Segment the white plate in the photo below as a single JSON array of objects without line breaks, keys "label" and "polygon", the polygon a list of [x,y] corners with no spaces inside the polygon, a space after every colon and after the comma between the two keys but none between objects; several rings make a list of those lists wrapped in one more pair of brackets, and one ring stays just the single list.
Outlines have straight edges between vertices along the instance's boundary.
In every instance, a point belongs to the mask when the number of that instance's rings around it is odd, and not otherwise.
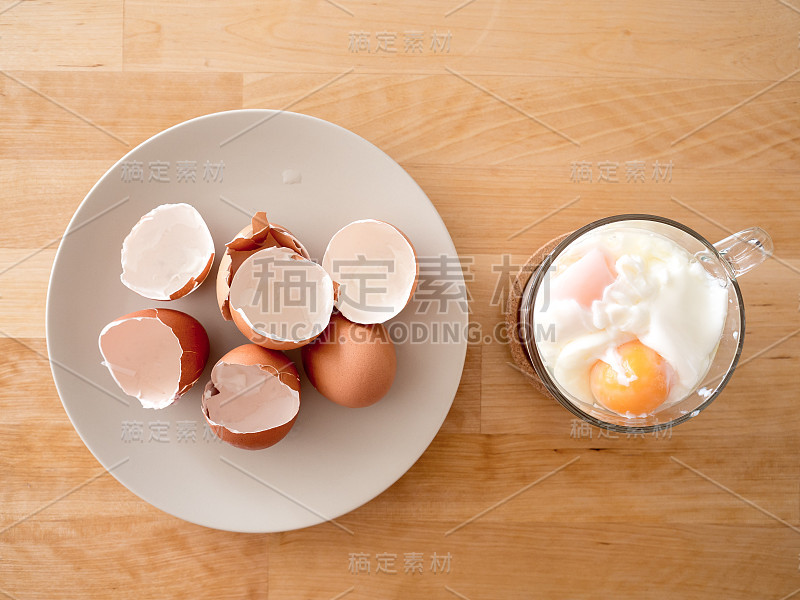
[{"label": "white plate", "polygon": [[[398,480],[422,454],[437,433],[452,403],[462,371],[467,341],[463,335],[414,342],[404,331],[429,332],[438,324],[464,332],[468,326],[464,285],[453,244],[443,222],[423,191],[403,169],[379,149],[353,133],[325,121],[293,113],[263,110],[241,110],[208,115],[177,125],[144,142],[113,166],[91,190],[73,217],[59,248],[50,280],[47,307],[47,344],[57,389],[73,425],[91,452],[123,485],[154,506],[183,519],[209,527],[242,532],[286,531],[333,519],[364,504]],[[214,293],[215,271],[226,242],[247,223],[254,210],[265,210],[269,219],[292,230],[318,261],[332,233],[352,220],[375,217],[395,224],[410,237],[420,257],[447,257],[448,268],[422,267],[420,289],[411,304],[391,324],[398,343],[398,372],[390,393],[374,407],[347,410],[322,398],[303,377],[301,414],[289,435],[274,447],[259,451],[240,450],[206,437],[205,423],[200,410],[200,392],[214,363],[228,350],[247,341],[234,326],[220,317]],[[211,340],[211,358],[199,383],[175,405],[160,411],[146,410],[117,388],[101,361],[96,338],[104,325],[120,315],[152,306],[167,306],[190,313],[205,326]],[[121,284],[119,259],[122,240],[139,218],[158,204],[191,202],[208,222],[217,250],[214,270],[197,291],[177,301],[162,304],[139,297]],[[148,181],[160,163],[169,163],[168,182]],[[177,175],[191,171],[191,161],[196,161],[195,183]],[[125,181],[136,174],[135,162],[142,165],[144,181]],[[301,368],[297,351],[288,354]],[[214,166],[224,161],[221,178]]]}]

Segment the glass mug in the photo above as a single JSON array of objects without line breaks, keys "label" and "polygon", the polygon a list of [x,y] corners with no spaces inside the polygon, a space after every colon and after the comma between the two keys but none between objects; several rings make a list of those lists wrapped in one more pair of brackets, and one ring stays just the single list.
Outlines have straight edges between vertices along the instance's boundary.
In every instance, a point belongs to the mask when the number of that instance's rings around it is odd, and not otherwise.
[{"label": "glass mug", "polygon": [[[769,235],[762,229],[755,227],[736,233],[717,243],[713,244],[687,226],[669,219],[645,214],[627,214],[604,218],[589,224],[566,236],[543,260],[532,274],[525,287],[520,301],[520,341],[536,373],[547,389],[559,403],[575,415],[593,425],[620,433],[648,433],[668,428],[695,417],[719,395],[730,379],[739,359],[743,345],[745,329],[745,309],[737,278],[760,264],[772,254],[773,244]],[[705,269],[726,287],[728,307],[726,319],[716,352],[708,370],[700,382],[679,401],[659,408],[646,416],[629,417],[618,414],[596,403],[590,404],[573,396],[560,385],[544,362],[537,347],[534,306],[537,295],[542,287],[555,260],[572,244],[594,230],[610,224],[622,225],[659,234],[667,238],[693,255]]]}]

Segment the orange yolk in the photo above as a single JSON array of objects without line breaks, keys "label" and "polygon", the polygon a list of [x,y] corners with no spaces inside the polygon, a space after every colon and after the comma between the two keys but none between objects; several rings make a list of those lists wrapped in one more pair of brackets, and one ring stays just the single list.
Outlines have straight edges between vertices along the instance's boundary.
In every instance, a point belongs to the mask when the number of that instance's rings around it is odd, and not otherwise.
[{"label": "orange yolk", "polygon": [[637,340],[623,344],[617,349],[621,359],[622,373],[601,359],[593,365],[590,375],[591,390],[597,401],[610,410],[623,415],[627,413],[642,415],[651,412],[666,400],[670,390],[670,367],[658,353]]}]

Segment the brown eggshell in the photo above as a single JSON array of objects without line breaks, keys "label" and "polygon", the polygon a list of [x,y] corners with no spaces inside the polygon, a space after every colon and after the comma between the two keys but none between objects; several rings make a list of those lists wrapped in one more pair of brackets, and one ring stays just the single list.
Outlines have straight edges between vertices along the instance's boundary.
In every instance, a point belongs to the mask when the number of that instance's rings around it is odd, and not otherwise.
[{"label": "brown eggshell", "polygon": [[212,253],[206,266],[197,278],[190,278],[184,287],[170,295],[170,300],[174,300],[183,297],[195,289],[204,282],[210,271],[216,254]]},{"label": "brown eggshell", "polygon": [[280,376],[281,381],[296,391],[300,392],[300,378],[296,366],[287,356],[280,352],[267,349],[254,344],[244,344],[233,349],[224,355],[219,361],[247,366],[256,365],[270,371],[274,374]]},{"label": "brown eggshell", "polygon": [[274,246],[278,246],[290,248],[305,258],[310,258],[309,253],[299,240],[287,229],[279,225],[270,223],[267,219],[265,212],[259,211],[253,216],[251,223],[241,230],[226,246],[226,251],[220,261],[217,274],[216,287],[217,300],[222,315],[225,320],[231,320],[232,316],[228,303],[228,299],[231,283],[237,269],[247,257],[261,249]]},{"label": "brown eggshell", "polygon": [[386,395],[392,384],[396,371],[396,351],[387,330],[382,324],[363,325],[351,322],[335,311],[328,327],[316,340],[302,349],[302,360],[307,375],[312,384],[326,398],[341,405],[354,408],[370,406]]},{"label": "brown eggshell", "polygon": [[226,251],[220,260],[217,273],[216,286],[216,294],[219,307],[222,315],[225,320],[231,320],[231,313],[228,302],[230,287],[229,281],[231,280],[230,271],[232,262],[231,255]]},{"label": "brown eggshell", "polygon": [[252,342],[266,349],[284,351],[303,347],[319,337],[320,334],[306,340],[294,341],[289,340],[279,341],[271,339],[256,332],[249,327],[238,312],[232,311],[231,315],[233,322],[243,335]]},{"label": "brown eggshell", "polygon": [[156,318],[169,327],[178,339],[183,352],[181,356],[181,376],[178,395],[183,395],[196,383],[203,371],[209,355],[209,339],[205,330],[199,322],[188,314],[173,309],[155,308],[137,311],[120,317],[115,321],[121,321],[134,318]]},{"label": "brown eggshell", "polygon": [[[254,344],[246,344],[233,349],[223,356],[218,362],[223,362],[248,366],[255,365],[279,377],[281,381],[299,393],[300,389],[300,381],[299,374],[293,362],[281,352],[270,350]],[[212,422],[207,411],[203,406],[203,414],[210,428],[218,438],[236,447],[251,450],[263,449],[271,446],[282,440],[288,433],[296,422],[297,415],[290,421],[280,426],[253,433],[244,433],[232,431],[222,425]]]}]

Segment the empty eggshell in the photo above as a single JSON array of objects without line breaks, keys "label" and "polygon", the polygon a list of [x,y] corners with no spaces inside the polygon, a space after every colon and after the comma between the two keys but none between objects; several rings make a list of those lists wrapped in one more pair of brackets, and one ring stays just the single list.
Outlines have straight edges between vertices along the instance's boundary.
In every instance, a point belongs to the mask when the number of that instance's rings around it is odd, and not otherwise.
[{"label": "empty eggshell", "polygon": [[99,345],[103,360],[113,379],[126,394],[136,397],[144,408],[161,409],[170,405],[189,390],[201,375],[209,355],[209,341],[205,330],[197,320],[182,312],[169,309],[146,309],[122,316],[105,326],[99,335]]},{"label": "empty eggshell", "polygon": [[340,230],[330,239],[321,264],[339,286],[336,308],[350,321],[363,324],[383,323],[399,314],[411,299],[417,284],[418,276],[418,265],[414,248],[408,238],[398,229],[389,223],[372,219],[354,221]]},{"label": "empty eggshell", "polygon": [[254,344],[247,344],[233,349],[221,358],[212,369],[211,378],[204,391],[202,402],[202,411],[210,427],[219,438],[236,447],[253,450],[265,448],[273,445],[285,437],[294,424],[300,407],[300,379],[295,365],[282,353],[264,348]]},{"label": "empty eggshell", "polygon": [[291,232],[277,224],[272,224],[267,220],[266,213],[262,211],[256,213],[253,217],[250,224],[239,232],[232,241],[226,244],[226,251],[221,260],[217,274],[217,298],[221,313],[226,320],[232,320],[229,304],[230,287],[236,272],[243,262],[251,255],[260,250],[271,247],[285,247],[293,250],[304,258],[310,258],[306,249]]},{"label": "empty eggshell", "polygon": [[143,216],[124,240],[121,253],[122,274],[121,281],[126,287],[147,298],[157,300],[173,300],[186,295],[195,289],[204,281],[210,270],[214,259],[214,243],[207,226],[199,212],[188,203],[160,205]]},{"label": "empty eggshell", "polygon": [[302,359],[305,371],[312,384],[326,398],[344,406],[356,408],[370,406],[386,395],[392,384],[396,371],[396,354],[393,342],[383,324],[359,324],[351,322],[339,313],[334,313],[328,327],[322,335],[302,349]]},{"label": "empty eggshell", "polygon": [[278,350],[286,350],[303,346],[322,333],[328,324],[334,304],[334,285],[328,273],[317,264],[286,247],[269,247],[251,254],[240,265],[233,280],[229,294],[229,307],[235,325],[251,341],[266,348]]}]

